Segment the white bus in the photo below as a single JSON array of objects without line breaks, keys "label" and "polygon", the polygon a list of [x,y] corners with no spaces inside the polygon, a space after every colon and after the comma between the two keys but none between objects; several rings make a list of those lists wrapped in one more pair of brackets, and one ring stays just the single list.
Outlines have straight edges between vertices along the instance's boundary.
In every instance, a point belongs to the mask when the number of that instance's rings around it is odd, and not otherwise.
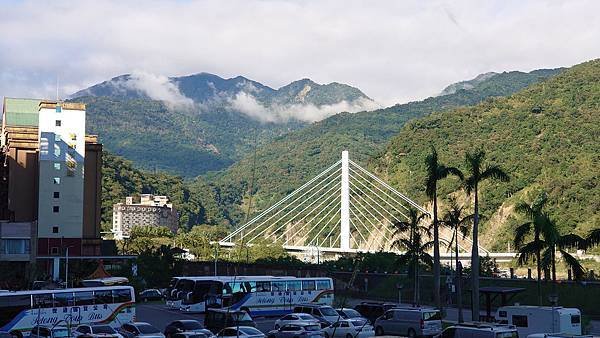
[{"label": "white bus", "polygon": [[135,298],[134,289],[130,286],[112,286],[108,287],[95,287],[47,290],[35,290],[8,292],[0,292],[0,331],[11,332],[18,336],[27,336],[32,327],[39,325],[46,326],[63,325],[73,327],[82,324],[107,324],[113,327],[119,327],[124,323],[132,322],[135,318]]},{"label": "white bus", "polygon": [[322,277],[308,278],[261,276],[218,276],[214,277],[192,278],[187,281],[193,282],[193,289],[184,296],[180,309],[185,312],[196,313],[205,312],[207,308],[228,308],[234,310],[244,310],[255,316],[283,315],[291,312],[295,305],[306,303],[315,303],[327,305],[332,305],[334,296],[333,282],[331,278]]}]

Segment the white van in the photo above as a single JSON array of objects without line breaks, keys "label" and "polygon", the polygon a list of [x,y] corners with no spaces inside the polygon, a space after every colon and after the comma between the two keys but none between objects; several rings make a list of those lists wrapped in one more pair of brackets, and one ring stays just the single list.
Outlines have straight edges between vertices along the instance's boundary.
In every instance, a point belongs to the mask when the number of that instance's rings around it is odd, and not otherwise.
[{"label": "white van", "polygon": [[526,337],[529,338],[594,338],[594,336],[592,335],[580,335],[560,334],[533,334]]},{"label": "white van", "polygon": [[441,315],[438,310],[429,308],[416,308],[393,308],[385,312],[382,316],[375,320],[374,327],[377,336],[386,335],[396,335],[412,337],[419,336],[435,336],[440,334],[442,329],[442,324]]},{"label": "white van", "polygon": [[454,325],[444,329],[441,334],[441,338],[519,338],[518,332],[515,326],[511,325],[491,323],[484,323],[475,322],[471,323],[463,323]]},{"label": "white van", "polygon": [[495,318],[497,322],[516,326],[520,337],[526,337],[532,334],[558,332],[565,334],[577,335],[581,335],[581,313],[579,309],[573,308],[554,307],[524,306],[516,305],[514,306],[504,306],[499,308],[496,314]]}]

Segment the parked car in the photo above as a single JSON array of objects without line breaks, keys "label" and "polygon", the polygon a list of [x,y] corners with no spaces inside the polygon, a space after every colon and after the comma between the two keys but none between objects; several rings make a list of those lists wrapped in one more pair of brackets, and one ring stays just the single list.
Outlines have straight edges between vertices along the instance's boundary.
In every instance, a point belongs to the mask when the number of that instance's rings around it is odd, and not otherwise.
[{"label": "parked car", "polygon": [[165,327],[164,334],[166,338],[175,338],[174,335],[176,334],[191,333],[202,334],[208,337],[214,337],[214,334],[209,330],[203,327],[198,321],[194,320],[177,320],[170,323]]},{"label": "parked car", "polygon": [[217,334],[217,338],[265,338],[265,335],[254,327],[248,326],[237,326],[235,327],[228,327],[223,329]]},{"label": "parked car", "polygon": [[157,301],[162,300],[164,299],[164,295],[157,289],[149,289],[141,291],[137,299],[140,302]]},{"label": "parked car", "polygon": [[29,337],[32,338],[65,338],[70,337],[70,333],[68,328],[63,326],[48,327],[42,326],[35,326],[31,329]]},{"label": "parked car", "polygon": [[294,307],[293,312],[296,313],[303,313],[310,314],[314,317],[323,319],[330,323],[338,321],[341,317],[331,306],[318,304],[303,304]]},{"label": "parked car", "polygon": [[16,338],[18,337],[8,332],[2,331],[0,331],[0,338]]},{"label": "parked car", "polygon": [[249,314],[245,311],[238,310],[214,309],[208,309],[205,314],[204,325],[207,329],[215,333],[220,331],[228,327],[239,326],[252,327],[256,327],[255,323]]},{"label": "parked car", "polygon": [[512,325],[489,323],[461,323],[449,327],[443,330],[441,334],[441,338],[460,338],[464,337],[475,338],[518,338],[519,336],[516,328]]},{"label": "parked car", "polygon": [[395,307],[398,307],[398,305],[393,303],[375,302],[362,302],[354,307],[355,310],[360,313],[363,317],[368,319],[374,325],[375,320],[384,314],[388,310]]},{"label": "parked car", "polygon": [[542,333],[538,334],[532,334],[527,336],[526,338],[595,338],[595,336],[591,335],[574,335],[570,334],[554,333],[556,334],[548,333]]},{"label": "parked car", "polygon": [[121,325],[123,326],[117,331],[126,338],[135,338],[139,337],[152,338],[165,338],[165,335],[157,328],[147,323],[143,322],[134,322]]},{"label": "parked car", "polygon": [[270,331],[267,334],[267,338],[292,338],[296,337],[311,338],[322,338],[323,336],[320,325],[315,323],[298,321],[287,324],[285,324],[280,327]]},{"label": "parked car", "polygon": [[366,338],[376,336],[372,326],[368,322],[366,319],[344,319],[346,320],[341,320],[334,323],[330,326],[324,329],[323,330],[325,338],[345,337],[346,338]]},{"label": "parked car", "polygon": [[424,336],[430,336],[439,335],[442,330],[441,314],[438,310],[426,308],[395,308],[386,311],[384,315],[378,318],[375,322],[375,331],[376,335],[404,335],[409,337]]},{"label": "parked car", "polygon": [[348,308],[339,308],[335,310],[341,317],[343,319],[366,319],[363,315],[354,309]]},{"label": "parked car", "polygon": [[206,334],[209,334],[207,333],[200,333],[191,331],[189,332],[185,332],[175,333],[171,335],[171,338],[208,338],[213,337],[211,338],[217,337],[211,332],[207,330],[205,330],[209,332],[210,336]]},{"label": "parked car", "polygon": [[108,325],[79,325],[72,333],[72,337],[91,338],[101,338],[108,337],[115,338],[113,337],[120,338],[125,338],[115,330],[115,329]]},{"label": "parked car", "polygon": [[276,320],[274,326],[275,329],[278,329],[286,324],[292,324],[302,322],[314,324],[321,324],[316,318],[309,314],[303,313],[293,313],[284,316]]}]

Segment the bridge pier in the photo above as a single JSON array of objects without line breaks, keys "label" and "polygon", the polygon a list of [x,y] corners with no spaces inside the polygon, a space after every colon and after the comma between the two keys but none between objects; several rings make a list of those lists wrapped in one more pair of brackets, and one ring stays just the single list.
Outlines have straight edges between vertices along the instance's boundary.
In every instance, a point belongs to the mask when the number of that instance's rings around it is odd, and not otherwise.
[{"label": "bridge pier", "polygon": [[346,150],[342,152],[341,171],[341,197],[340,218],[341,224],[340,243],[340,247],[342,250],[346,250],[350,249],[350,217],[349,206],[350,202],[349,191],[349,154]]}]

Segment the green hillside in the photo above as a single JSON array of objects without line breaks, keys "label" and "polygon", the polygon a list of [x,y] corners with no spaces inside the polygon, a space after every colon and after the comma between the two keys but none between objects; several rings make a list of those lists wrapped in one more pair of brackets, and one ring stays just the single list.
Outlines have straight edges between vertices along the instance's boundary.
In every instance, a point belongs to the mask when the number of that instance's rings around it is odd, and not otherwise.
[{"label": "green hillside", "polygon": [[[259,210],[275,202],[316,174],[341,158],[341,151],[345,149],[350,150],[350,157],[359,163],[363,163],[383,150],[387,142],[396,135],[405,123],[411,119],[428,115],[435,111],[476,104],[494,96],[503,96],[513,94],[529,85],[559,73],[561,69],[554,70],[538,70],[530,73],[516,72],[507,72],[490,76],[468,89],[460,89],[451,94],[428,98],[422,101],[408,103],[370,112],[364,112],[352,114],[344,113],[333,116],[302,129],[277,138],[269,144],[257,149],[254,191],[256,200],[251,204]],[[253,158],[251,154],[214,178],[217,186],[249,186],[252,175]],[[240,213],[239,206],[233,205],[226,208],[228,213]],[[234,222],[236,217],[231,217]]]},{"label": "green hillside", "polygon": [[[453,165],[462,166],[465,152],[481,147],[486,151],[489,160],[502,166],[511,176],[510,183],[484,184],[481,205],[487,220],[483,224],[483,242],[488,248],[505,249],[508,242],[512,240],[511,231],[517,221],[510,216],[515,201],[526,197],[527,193],[534,190],[542,189],[548,192],[550,204],[548,209],[563,231],[585,232],[600,225],[600,189],[598,182],[600,171],[600,73],[600,60],[594,60],[574,67],[549,80],[534,85],[510,97],[489,99],[473,107],[460,108],[436,113],[407,123],[386,147],[385,151],[371,161],[371,167],[377,168],[378,172],[402,191],[421,202],[426,202],[423,187],[425,169],[424,160],[431,144],[436,147],[442,160]],[[445,192],[455,191],[458,187],[456,183],[449,180],[441,185]]]}]

